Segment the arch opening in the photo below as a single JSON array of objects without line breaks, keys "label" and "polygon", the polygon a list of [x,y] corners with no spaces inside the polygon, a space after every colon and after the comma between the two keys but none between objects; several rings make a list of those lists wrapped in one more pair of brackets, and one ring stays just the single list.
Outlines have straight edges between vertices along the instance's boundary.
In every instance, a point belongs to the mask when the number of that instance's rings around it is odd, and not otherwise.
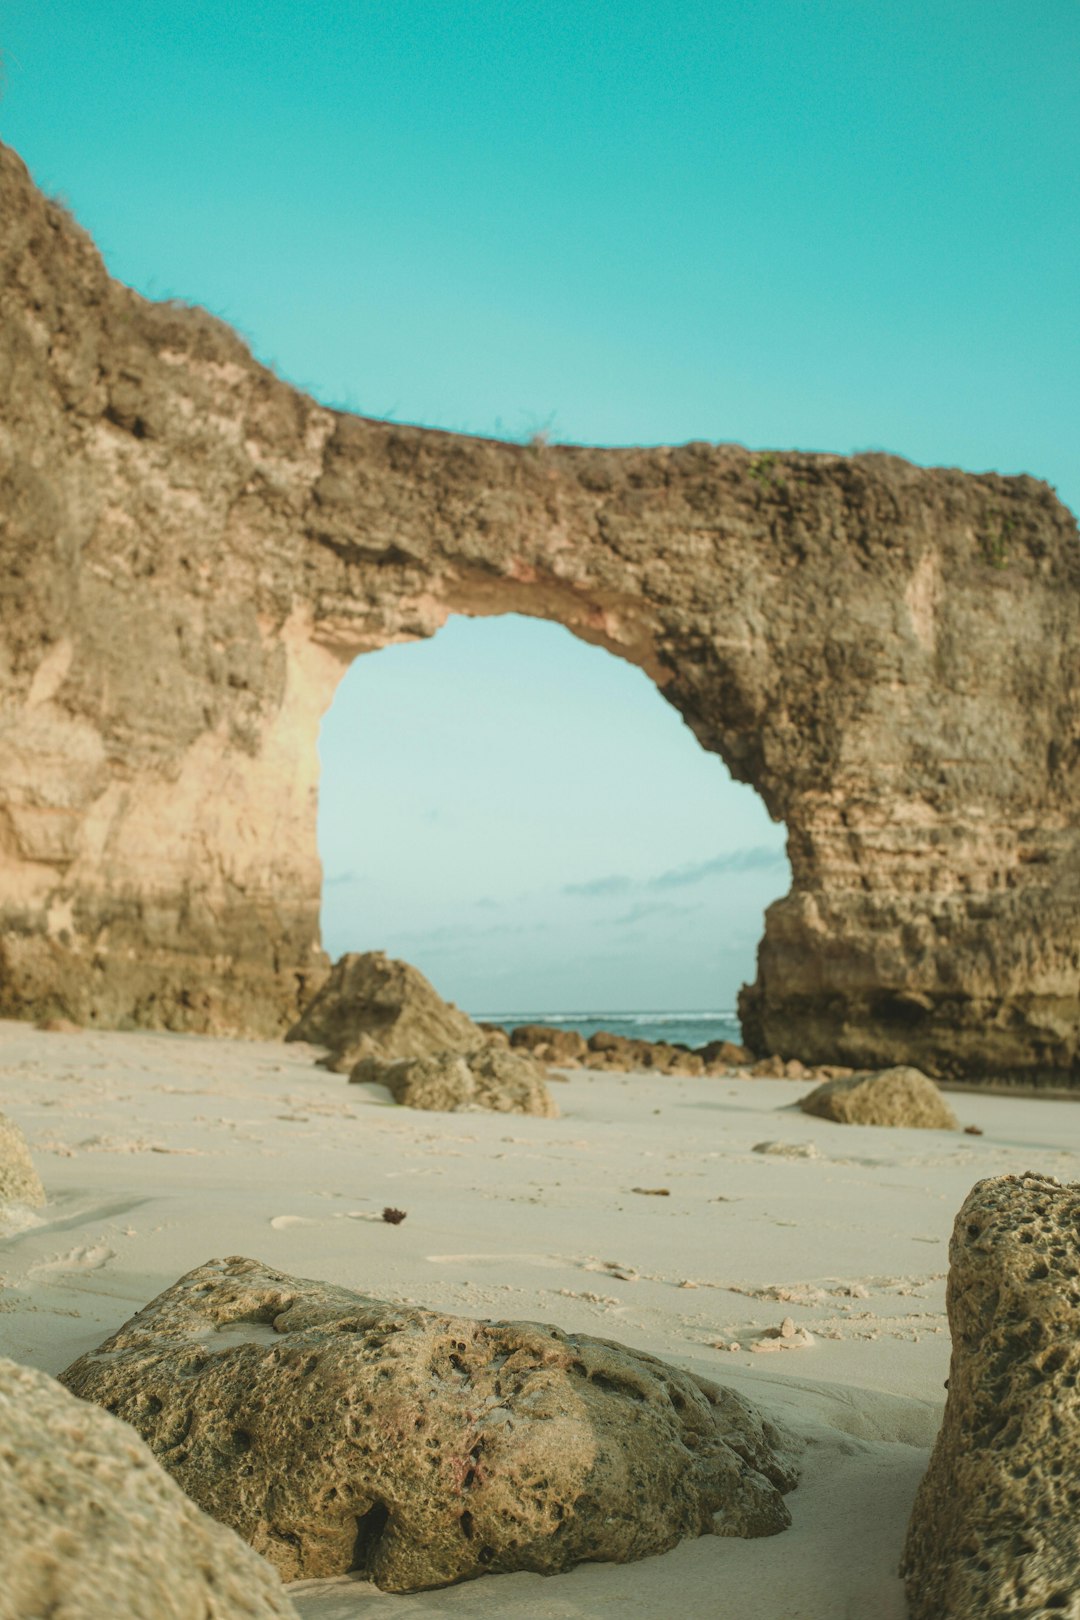
[{"label": "arch opening", "polygon": [[501,613],[479,619],[454,613],[434,637],[385,647],[352,661],[321,724],[318,838],[323,870],[321,933],[328,954],[381,948],[418,966],[443,994],[476,1016],[528,1018],[547,1014],[725,1014],[732,1039],[738,988],[753,979],[764,909],[790,888],[783,833],[755,791],[734,781],[719,757],[704,750],[643,670],[586,642],[551,620]]}]

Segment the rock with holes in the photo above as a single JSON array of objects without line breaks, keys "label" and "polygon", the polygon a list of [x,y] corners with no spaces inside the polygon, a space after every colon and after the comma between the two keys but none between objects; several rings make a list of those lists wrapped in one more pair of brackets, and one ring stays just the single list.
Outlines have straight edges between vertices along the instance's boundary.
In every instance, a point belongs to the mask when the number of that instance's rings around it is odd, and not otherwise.
[{"label": "rock with holes", "polygon": [[349,1072],[362,1057],[371,1056],[382,1060],[424,1057],[443,1051],[467,1051],[484,1044],[484,1033],[466,1014],[441,998],[426,978],[413,965],[378,952],[344,954],[335,964],[329,976],[300,1019],[287,1033],[286,1040],[303,1040],[329,1048],[326,1066],[338,1072]]},{"label": "rock with holes", "polygon": [[559,1110],[547,1090],[543,1068],[529,1056],[487,1043],[467,1053],[444,1051],[428,1056],[389,1061],[373,1056],[362,1058],[351,1071],[351,1083],[376,1082],[388,1087],[398,1104],[419,1109],[450,1112],[489,1111],[558,1117]]},{"label": "rock with holes", "polygon": [[283,1275],[251,1259],[211,1261],[184,1277],[61,1376],[68,1389],[107,1406],[132,1424],[197,1504],[235,1529],[290,1580],[359,1570],[387,1591],[418,1590],[497,1571],[561,1572],[585,1560],[627,1561],[654,1554],[701,1533],[754,1536],[776,1533],[790,1522],[782,1494],[796,1482],[790,1442],[732,1393],[631,1348],[533,1323],[477,1321],[371,1299],[347,1289]]},{"label": "rock with holes", "polygon": [[77,1400],[45,1374],[0,1359],[0,1508],[4,1539],[0,1593],[0,1620],[257,1620],[297,1620],[276,1573],[231,1531],[201,1512],[177,1486],[132,1429],[104,1411]]},{"label": "rock with holes", "polygon": [[1049,1177],[1030,1173],[981,1181],[972,1190],[957,1216],[951,1241],[947,1304],[953,1343],[945,1418],[913,1508],[902,1565],[912,1620],[994,1620],[999,1617],[1080,1616],[1080,1185],[1062,1185]]},{"label": "rock with holes", "polygon": [[0,1114],[0,1204],[16,1202],[39,1207],[45,1203],[45,1193],[22,1132],[16,1124],[5,1115]]},{"label": "rock with holes", "polygon": [[828,1080],[800,1100],[799,1106],[807,1113],[838,1122],[881,1126],[949,1130],[958,1130],[958,1122],[935,1083],[914,1067],[900,1066],[873,1074]]}]

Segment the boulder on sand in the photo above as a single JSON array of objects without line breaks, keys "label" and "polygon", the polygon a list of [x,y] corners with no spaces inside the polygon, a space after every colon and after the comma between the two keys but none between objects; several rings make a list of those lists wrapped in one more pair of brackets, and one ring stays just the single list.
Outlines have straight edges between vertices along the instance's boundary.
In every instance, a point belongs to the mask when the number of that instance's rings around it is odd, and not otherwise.
[{"label": "boulder on sand", "polygon": [[19,1127],[5,1115],[0,1114],[0,1205],[15,1202],[41,1207],[46,1202],[44,1190],[34,1165],[24,1136]]},{"label": "boulder on sand", "polygon": [[296,1610],[282,1589],[279,1576],[232,1531],[200,1511],[163,1468],[134,1430],[107,1412],[79,1400],[42,1372],[0,1359],[0,1507],[4,1539],[0,1601],[2,1620],[23,1620],[46,1616],[63,1620],[297,1620]]},{"label": "boulder on sand", "polygon": [[439,1051],[469,1051],[485,1043],[482,1029],[451,1003],[444,1001],[417,968],[379,952],[345,954],[337,961],[327,979],[298,1022],[289,1029],[285,1040],[301,1040],[329,1048],[325,1066],[338,1072],[348,1072],[364,1055],[392,1059],[427,1056]]},{"label": "boulder on sand", "polygon": [[953,1225],[946,1302],[953,1343],[945,1415],[927,1471],[916,1495],[902,1563],[912,1620],[959,1620],[1080,1615],[1080,1516],[1077,1511],[1080,1417],[1080,1185],[1061,1185],[1051,1177],[1031,1173],[980,1180],[968,1195]]},{"label": "boulder on sand", "polygon": [[347,1289],[281,1274],[250,1259],[213,1260],[186,1275],[61,1376],[68,1388],[129,1420],[196,1503],[240,1533],[290,1580],[359,1571],[386,1591],[416,1591],[492,1572],[524,1570],[555,1574],[586,1560],[623,1562],[654,1555],[701,1533],[758,1537],[785,1529],[791,1520],[782,1495],[797,1479],[789,1441],[736,1395],[642,1352],[536,1323],[478,1321],[369,1298]]},{"label": "boulder on sand", "polygon": [[753,1055],[747,1047],[725,1040],[715,1040],[695,1049],[708,1067],[734,1067],[751,1064],[754,1060]]},{"label": "boulder on sand", "polygon": [[446,1051],[423,1057],[389,1060],[373,1056],[364,1057],[351,1069],[350,1083],[380,1083],[388,1088],[398,1103],[416,1109],[451,1112],[476,1110],[558,1117],[559,1111],[547,1089],[543,1069],[527,1055],[487,1044],[466,1053]]},{"label": "boulder on sand", "polygon": [[806,1113],[841,1123],[866,1124],[879,1126],[958,1130],[958,1121],[944,1100],[936,1084],[919,1070],[905,1065],[876,1073],[826,1081],[800,1100],[799,1105]]}]

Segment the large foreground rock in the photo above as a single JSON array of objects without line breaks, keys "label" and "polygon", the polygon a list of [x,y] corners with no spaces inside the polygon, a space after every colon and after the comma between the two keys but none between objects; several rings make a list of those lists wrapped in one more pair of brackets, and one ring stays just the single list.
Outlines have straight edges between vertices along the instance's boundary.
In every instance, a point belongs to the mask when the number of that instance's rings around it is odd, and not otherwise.
[{"label": "large foreground rock", "polygon": [[193,1270],[62,1375],[66,1386],[127,1418],[199,1505],[234,1528],[289,1579],[361,1570],[384,1589],[406,1592],[495,1571],[558,1572],[590,1559],[624,1561],[657,1553],[692,1535],[771,1535],[790,1522],[782,1494],[796,1476],[780,1434],[734,1395],[633,1349],[531,1323],[482,1322],[381,1302],[343,1288],[283,1275],[249,1259],[233,1258]]},{"label": "large foreground rock", "polygon": [[0,1620],[296,1620],[296,1613],[273,1570],[228,1529],[199,1511],[168,1475],[134,1431],[100,1408],[79,1401],[42,1373],[0,1359],[0,1514],[4,1547],[0,1562]]},{"label": "large foreground rock", "polygon": [[45,1203],[45,1193],[22,1132],[18,1126],[5,1115],[0,1114],[0,1204],[17,1202],[39,1207]]},{"label": "large foreground rock", "polygon": [[467,1053],[441,1052],[431,1056],[388,1061],[378,1057],[363,1057],[349,1075],[352,1083],[377,1082],[387,1087],[399,1104],[418,1109],[452,1112],[480,1110],[555,1118],[560,1113],[548,1090],[541,1066],[527,1056],[488,1044]]},{"label": "large foreground rock", "polygon": [[828,1080],[801,1099],[799,1105],[806,1113],[841,1123],[896,1127],[957,1130],[958,1122],[935,1083],[917,1069],[901,1066],[875,1074]]},{"label": "large foreground rock", "polygon": [[306,1041],[329,1048],[328,1068],[347,1073],[364,1056],[388,1059],[424,1057],[443,1051],[467,1051],[484,1044],[484,1035],[478,1026],[455,1006],[443,1000],[420,971],[404,961],[388,958],[384,952],[348,953],[336,961],[331,974],[297,1023],[288,1031],[285,1039]]},{"label": "large foreground rock", "polygon": [[1063,1186],[1051,1178],[1030,1173],[981,1181],[973,1188],[957,1216],[951,1240],[947,1306],[953,1345],[944,1422],[912,1512],[902,1567],[913,1620],[1048,1620],[1080,1614],[1080,1185]]}]

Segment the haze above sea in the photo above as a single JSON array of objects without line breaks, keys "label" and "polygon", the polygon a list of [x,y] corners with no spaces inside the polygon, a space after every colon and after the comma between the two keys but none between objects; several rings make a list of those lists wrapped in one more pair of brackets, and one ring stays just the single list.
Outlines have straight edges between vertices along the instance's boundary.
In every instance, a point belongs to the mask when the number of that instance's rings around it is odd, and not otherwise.
[{"label": "haze above sea", "polygon": [[471,1015],[477,1020],[510,1030],[523,1024],[537,1024],[575,1031],[586,1037],[600,1030],[634,1039],[683,1045],[694,1048],[716,1040],[725,1040],[740,1043],[742,1038],[738,1018],[733,1010],[708,1011],[558,1012],[477,1013]]}]

